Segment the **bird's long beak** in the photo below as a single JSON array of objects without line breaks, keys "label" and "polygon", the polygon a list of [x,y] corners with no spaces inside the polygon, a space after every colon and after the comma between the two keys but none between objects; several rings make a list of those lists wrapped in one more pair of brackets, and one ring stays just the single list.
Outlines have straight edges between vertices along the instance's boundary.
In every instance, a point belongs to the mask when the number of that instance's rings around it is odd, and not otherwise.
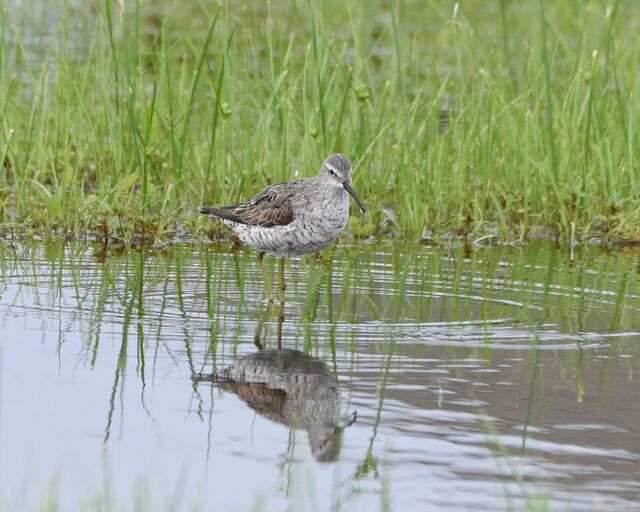
[{"label": "bird's long beak", "polygon": [[355,192],[352,188],[350,182],[346,181],[344,183],[343,181],[343,186],[347,191],[355,200],[358,203],[361,213],[364,213],[366,209],[365,207]]}]

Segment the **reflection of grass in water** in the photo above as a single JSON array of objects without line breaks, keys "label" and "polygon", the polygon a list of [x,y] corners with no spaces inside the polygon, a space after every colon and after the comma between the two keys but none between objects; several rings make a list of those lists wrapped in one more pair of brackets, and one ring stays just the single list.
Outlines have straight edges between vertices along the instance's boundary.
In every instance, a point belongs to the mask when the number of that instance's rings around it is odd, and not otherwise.
[{"label": "reflection of grass in water", "polygon": [[[160,484],[151,476],[139,476],[126,494],[118,493],[106,464],[100,476],[101,482],[94,485],[82,480],[71,483],[79,485],[78,498],[72,499],[64,495],[64,486],[70,483],[69,474],[55,473],[50,480],[39,488],[27,480],[18,493],[12,493],[10,503],[8,494],[0,488],[0,511],[20,510],[22,512],[53,512],[69,510],[85,510],[105,512],[118,511],[158,511],[175,512],[185,510],[196,512],[212,510],[212,505],[207,503],[202,487],[189,485],[189,472],[183,467],[178,478],[172,485]],[[315,482],[313,469],[306,464],[300,462],[289,466],[292,473],[284,485],[293,486],[287,489],[284,497],[289,510],[312,510],[318,506],[317,492],[314,488]],[[258,511],[273,509],[274,493],[277,486],[264,481],[267,490],[254,492],[249,510]],[[345,489],[342,482],[334,482],[333,492],[340,495],[338,501],[333,501],[332,505],[337,509],[348,506],[350,499],[358,494],[356,488]],[[391,510],[387,494],[381,495],[381,510]],[[328,489],[322,489],[323,493],[332,492]],[[295,477],[296,482],[291,481]]]},{"label": "reflection of grass in water", "polygon": [[[638,287],[632,277],[636,258],[598,258],[582,253],[572,263],[565,254],[544,248],[508,249],[475,252],[469,261],[458,251],[432,253],[401,245],[382,251],[338,248],[326,264],[299,262],[298,279],[290,283],[290,298],[297,311],[291,323],[299,329],[295,343],[304,335],[305,350],[324,350],[325,357],[333,359],[333,369],[344,363],[342,352],[356,359],[360,351],[371,348],[365,336],[355,329],[344,332],[345,326],[376,320],[392,324],[410,319],[416,322],[441,321],[475,316],[484,320],[508,316],[534,326],[547,321],[559,324],[559,331],[583,332],[601,325],[617,330],[637,329],[637,318],[630,313],[638,309]],[[104,350],[101,326],[110,321],[122,327],[122,333],[116,333],[116,362],[112,394],[102,399],[110,401],[110,415],[118,414],[117,401],[128,369],[128,386],[138,379],[143,385],[142,392],[155,378],[155,361],[162,350],[178,363],[185,360],[189,371],[215,370],[220,357],[234,357],[240,342],[236,321],[260,314],[264,294],[252,254],[240,252],[232,257],[213,248],[195,252],[189,247],[174,247],[164,253],[130,251],[105,255],[75,245],[51,244],[46,247],[17,247],[18,260],[9,248],[0,248],[3,275],[19,274],[39,305],[50,307],[60,321],[56,339],[64,341],[65,330],[74,322],[86,326],[87,342],[82,348],[88,364],[94,365]],[[393,347],[388,339],[381,344],[385,352],[379,384],[379,400],[369,447],[353,479],[374,477],[384,481],[384,471],[379,471],[380,457],[373,449],[382,412],[393,351],[406,345],[406,339]],[[488,302],[477,303],[461,297],[474,295],[484,298],[508,296],[524,303],[538,302],[545,307],[539,312]],[[568,351],[565,356],[569,367],[578,368],[578,395],[582,390],[583,351]],[[543,370],[537,364],[538,351],[530,353],[532,364],[531,398]],[[211,426],[211,411],[204,411],[201,397],[194,393],[195,406],[189,405]],[[328,336],[320,335],[314,325],[328,320]],[[597,314],[608,321],[603,325],[593,321]],[[493,351],[477,348],[487,360]],[[461,349],[452,345],[450,355],[455,358]],[[196,340],[195,328],[207,333]],[[603,373],[610,360],[600,361]],[[433,308],[444,305],[437,318]],[[537,498],[532,497],[532,509],[538,506]],[[617,350],[613,342],[606,351]],[[451,294],[440,298],[437,293]]]},{"label": "reflection of grass in water", "polygon": [[[58,471],[39,489],[27,480],[18,493],[12,492],[10,503],[0,488],[0,510],[19,510],[23,512],[53,512],[69,510],[88,510],[97,512],[122,511],[164,511],[169,512],[185,510],[202,511],[209,509],[204,502],[202,490],[190,488],[190,494],[186,495],[188,476],[187,468],[182,468],[175,482],[171,486],[166,483],[159,485],[150,477],[138,477],[127,495],[119,494],[115,488],[107,464],[103,466],[99,484],[90,484],[76,474],[75,479],[70,476],[75,471],[68,469],[64,472]],[[65,489],[70,483],[79,491],[74,499],[69,499]]]},{"label": "reflection of grass in water", "polygon": [[[442,322],[473,320],[477,322],[509,319],[509,324],[540,331],[547,323],[560,333],[619,332],[638,330],[639,290],[634,279],[635,262],[634,258],[604,258],[598,249],[591,253],[579,253],[572,262],[563,253],[547,247],[478,250],[468,260],[461,250],[424,252],[417,246],[403,244],[381,250],[339,248],[320,264],[302,259],[295,263],[288,278],[289,308],[295,308],[287,324],[304,330],[307,348],[318,342],[316,324],[324,320],[335,326],[380,321],[392,324]],[[79,320],[89,331],[83,350],[94,364],[100,352],[101,331],[114,314],[119,319],[129,310],[130,325],[136,328],[136,349],[143,354],[150,343],[156,356],[158,348],[168,349],[162,332],[168,327],[178,325],[189,364],[199,373],[192,360],[194,320],[209,329],[205,365],[214,365],[221,341],[235,352],[243,326],[229,327],[242,317],[257,321],[264,310],[264,293],[252,253],[242,252],[231,257],[218,249],[193,251],[189,246],[174,246],[162,251],[127,251],[119,253],[116,247],[105,252],[98,246],[89,250],[81,245],[47,244],[43,253],[39,245],[0,249],[4,275],[23,274],[35,303],[54,305],[65,318],[58,335],[64,341],[65,330]],[[61,304],[63,287],[75,290],[72,298]],[[136,371],[146,375],[148,371],[141,361]],[[273,260],[268,260],[268,270],[274,273]]]},{"label": "reflection of grass in water", "polygon": [[[548,510],[547,497],[542,495],[538,490],[533,492],[527,489],[527,484],[515,463],[514,458],[506,447],[499,442],[499,435],[493,423],[487,417],[481,416],[477,419],[481,427],[484,431],[486,436],[486,444],[495,457],[496,463],[501,474],[510,476],[512,481],[516,483],[520,491],[519,495],[523,500],[527,510],[534,512],[543,512]],[[509,509],[519,510],[520,506],[514,506],[511,492],[505,485],[505,496]]]},{"label": "reflection of grass in water", "polygon": [[352,220],[352,231],[359,236],[391,232],[415,239],[451,232],[464,237],[523,239],[542,225],[562,238],[587,237],[592,233],[637,237],[640,226],[636,205],[640,189],[636,161],[638,103],[634,71],[640,50],[625,35],[639,32],[633,2],[573,9],[562,2],[459,3],[453,12],[449,1],[419,2],[326,2],[245,6],[231,1],[216,10],[196,1],[150,6],[140,0],[118,4],[97,2],[84,10],[58,2],[43,7],[40,18],[20,7],[0,12],[0,162],[6,171],[0,178],[0,222],[10,222],[3,230],[35,230],[52,236],[89,230],[101,236],[150,242],[171,236],[178,228],[205,237],[213,227],[195,214],[198,205],[227,203],[256,192],[263,185],[313,173],[328,151],[346,151],[356,163],[355,186],[371,211],[364,218]]},{"label": "reflection of grass in water", "polygon": [[[462,259],[459,252],[452,252],[450,258],[440,254],[426,255],[400,247],[384,257],[375,252],[361,251],[351,257],[336,256],[321,264],[300,262],[307,286],[304,305],[299,320],[304,330],[304,350],[329,350],[335,370],[337,366],[336,327],[341,322],[361,322],[361,315],[396,323],[408,318],[418,321],[445,321],[456,318],[488,319],[513,316],[520,322],[534,326],[549,322],[565,324],[560,330],[581,332],[589,327],[594,295],[590,290],[609,289],[616,293],[602,296],[613,302],[608,306],[614,313],[616,329],[633,329],[635,324],[628,308],[634,309],[637,300],[631,298],[633,263],[613,266],[609,260],[602,260],[597,273],[585,259],[571,263],[552,249],[503,250],[504,257],[491,258],[482,250],[474,260]],[[252,255],[235,255],[231,264],[226,255],[205,250],[195,257],[177,246],[164,256],[133,251],[120,256],[102,258],[98,252],[99,265],[87,272],[81,260],[89,256],[79,246],[47,245],[44,267],[34,248],[24,264],[26,275],[45,274],[51,300],[60,301],[62,286],[74,286],[79,308],[87,309],[88,334],[85,350],[92,365],[96,364],[106,309],[120,308],[122,315],[121,343],[116,366],[105,435],[108,441],[119,394],[123,392],[127,362],[135,352],[135,371],[142,385],[140,400],[144,407],[148,362],[155,379],[155,364],[160,350],[172,353],[181,343],[168,346],[163,331],[166,314],[178,312],[186,360],[193,373],[216,370],[220,342],[235,354],[240,339],[221,324],[246,315],[239,310],[247,305],[245,280],[254,266]],[[480,294],[484,298],[515,293],[514,298],[528,304],[534,290],[538,290],[543,310],[540,317],[525,308],[514,309],[481,301],[479,310],[473,301],[455,298]],[[203,358],[196,363],[193,359],[193,338],[190,325],[199,312],[206,313],[209,334]],[[566,352],[567,366],[578,368],[577,395],[580,400],[583,394],[584,360],[579,350]],[[205,290],[200,302],[191,297],[192,271],[183,279],[184,271],[196,264]],[[334,308],[338,315],[331,323],[328,338],[320,338],[313,326],[315,321],[331,315]],[[239,301],[237,312],[227,305],[232,286],[238,290]],[[344,346],[356,355],[359,349],[358,335],[350,335]],[[193,399],[200,416],[205,415],[202,398],[194,387]],[[151,290],[162,290],[160,305],[151,304],[147,294]],[[449,294],[441,298],[440,316],[434,317],[434,297],[442,293]],[[506,276],[512,283],[521,283],[520,291],[510,292],[503,282]],[[480,344],[477,351],[488,361],[493,353]],[[535,358],[532,362],[532,387],[539,376]],[[252,292],[262,296],[263,289],[255,283]],[[603,376],[608,363],[606,358],[599,364]],[[58,333],[59,344],[64,338],[64,326]],[[451,345],[452,358],[461,349]],[[597,312],[604,318],[612,316],[605,310]],[[611,276],[620,283],[611,289]],[[509,262],[507,276],[501,261]],[[294,280],[290,296],[296,300]],[[556,292],[574,290],[565,297]],[[184,279],[190,279],[188,292],[184,286]],[[10,265],[5,253],[4,266]],[[612,343],[606,351],[616,350]],[[129,343],[134,334],[135,344]]]}]

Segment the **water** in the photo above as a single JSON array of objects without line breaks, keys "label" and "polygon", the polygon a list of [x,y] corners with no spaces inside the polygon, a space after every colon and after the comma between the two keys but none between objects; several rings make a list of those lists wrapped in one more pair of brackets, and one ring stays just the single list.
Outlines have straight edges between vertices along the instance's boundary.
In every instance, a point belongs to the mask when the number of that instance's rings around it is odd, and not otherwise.
[{"label": "water", "polygon": [[[260,273],[251,252],[230,253],[227,247],[178,246],[158,252],[53,244],[1,248],[0,293],[1,370],[0,435],[0,501],[8,509],[38,507],[53,499],[65,510],[95,505],[129,507],[138,502],[163,508],[245,510],[254,505],[263,510],[301,509],[402,510],[526,509],[545,503],[551,510],[633,510],[640,498],[640,403],[638,399],[638,355],[640,351],[640,289],[637,253],[609,254],[593,249],[570,255],[549,247],[484,249],[468,254],[413,245],[340,247],[321,261],[300,258],[287,264],[288,300],[279,353],[277,303],[263,327],[261,354],[253,340],[266,306]],[[254,384],[206,379],[217,372],[228,377],[241,375]],[[275,260],[268,261],[276,277]]]}]

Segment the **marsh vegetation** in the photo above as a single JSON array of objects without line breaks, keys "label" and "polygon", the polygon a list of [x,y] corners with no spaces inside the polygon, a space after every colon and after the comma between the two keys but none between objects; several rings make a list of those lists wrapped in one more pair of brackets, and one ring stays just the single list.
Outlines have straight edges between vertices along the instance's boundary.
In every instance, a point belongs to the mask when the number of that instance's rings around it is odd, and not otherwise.
[{"label": "marsh vegetation", "polygon": [[0,28],[0,215],[3,236],[85,237],[142,242],[212,236],[210,225],[195,214],[201,204],[226,204],[255,193],[268,184],[313,174],[329,152],[341,151],[355,161],[355,187],[366,200],[371,212],[350,225],[354,237],[393,236],[426,241],[452,235],[498,241],[516,241],[540,237],[605,242],[639,239],[640,227],[637,120],[640,116],[637,63],[640,59],[640,23],[634,2],[516,2],[388,1],[273,2],[249,6],[236,2],[206,5],[201,2],[80,2],[57,0],[34,12],[29,1],[10,0],[1,11]]}]

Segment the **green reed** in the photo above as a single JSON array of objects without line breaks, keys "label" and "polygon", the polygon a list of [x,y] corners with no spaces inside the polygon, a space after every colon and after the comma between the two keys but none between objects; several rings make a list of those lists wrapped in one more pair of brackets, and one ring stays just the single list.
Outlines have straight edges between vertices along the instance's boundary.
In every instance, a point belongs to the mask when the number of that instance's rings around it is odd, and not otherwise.
[{"label": "green reed", "polygon": [[640,113],[636,67],[640,50],[627,36],[638,32],[640,23],[630,3],[617,1],[608,7],[575,0],[568,4],[544,1],[455,4],[449,0],[370,3],[363,0],[280,3],[246,7],[232,2],[210,8],[198,2],[97,1],[80,7],[58,0],[36,15],[12,4],[0,16],[0,215],[1,235],[84,236],[152,243],[184,232],[195,238],[211,236],[219,228],[197,215],[199,205],[235,202],[274,182],[314,174],[327,152],[344,151],[355,163],[354,185],[369,208],[366,215],[351,220],[350,231],[356,237],[399,235],[412,240],[437,238],[448,233],[475,239],[518,240],[541,234],[562,238],[638,239],[640,232],[637,119]]}]

